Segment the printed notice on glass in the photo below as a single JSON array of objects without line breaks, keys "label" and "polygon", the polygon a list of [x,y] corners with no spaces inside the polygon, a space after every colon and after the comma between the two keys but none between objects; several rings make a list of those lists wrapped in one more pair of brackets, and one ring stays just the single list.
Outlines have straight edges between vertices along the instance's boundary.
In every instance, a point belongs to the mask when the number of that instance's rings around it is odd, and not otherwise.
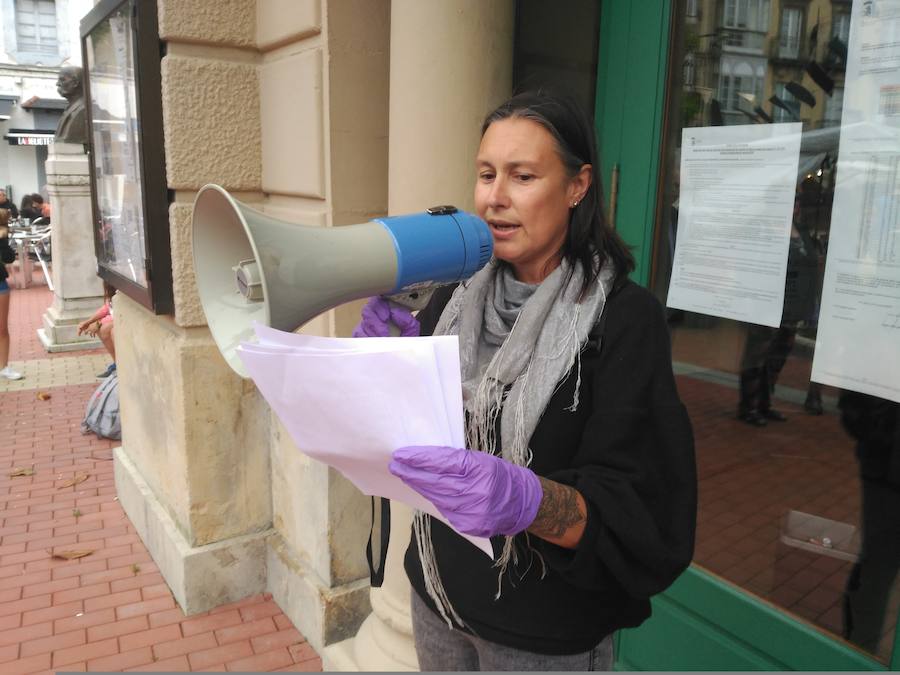
[{"label": "printed notice on glass", "polygon": [[727,126],[683,129],[679,206],[675,252],[667,302],[668,307],[775,327],[780,325],[783,311],[786,271],[801,141],[801,123]]},{"label": "printed notice on glass", "polygon": [[875,0],[854,4],[851,22],[837,172],[812,380],[900,402],[900,0]]}]

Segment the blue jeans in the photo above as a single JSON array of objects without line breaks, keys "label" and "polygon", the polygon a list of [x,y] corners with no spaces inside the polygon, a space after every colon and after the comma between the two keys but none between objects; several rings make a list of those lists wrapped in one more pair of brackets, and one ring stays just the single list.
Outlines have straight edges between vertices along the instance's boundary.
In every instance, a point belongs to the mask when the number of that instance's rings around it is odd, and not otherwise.
[{"label": "blue jeans", "polygon": [[0,294],[5,294],[10,292],[10,288],[8,284],[7,280],[4,280],[0,281]]},{"label": "blue jeans", "polygon": [[416,593],[412,591],[411,612],[416,649],[420,670],[425,672],[450,671],[611,671],[613,666],[613,636],[609,635],[591,650],[573,655],[547,655],[520,650],[484,640],[455,629],[450,629],[443,619],[430,610]]}]

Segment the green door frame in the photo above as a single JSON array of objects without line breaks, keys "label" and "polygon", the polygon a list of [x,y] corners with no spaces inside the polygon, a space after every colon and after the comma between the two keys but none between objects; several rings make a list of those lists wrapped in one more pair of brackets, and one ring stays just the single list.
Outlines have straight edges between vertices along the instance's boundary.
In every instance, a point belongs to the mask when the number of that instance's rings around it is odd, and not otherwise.
[{"label": "green door frame", "polygon": [[[625,670],[888,670],[869,656],[694,565],[671,588],[653,599],[654,616],[638,629],[620,631],[616,647],[616,668]],[[632,278],[644,285],[649,284],[660,167],[673,0],[604,0],[601,9],[596,116],[601,168],[608,197],[613,167],[618,166],[619,182],[615,226],[632,247],[638,265]],[[900,625],[898,621],[890,669],[900,671]]]}]

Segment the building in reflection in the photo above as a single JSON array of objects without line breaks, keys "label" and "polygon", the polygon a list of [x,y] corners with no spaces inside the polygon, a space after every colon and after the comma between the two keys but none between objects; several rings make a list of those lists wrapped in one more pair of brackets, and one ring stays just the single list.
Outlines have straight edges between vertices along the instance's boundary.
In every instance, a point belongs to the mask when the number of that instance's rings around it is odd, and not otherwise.
[{"label": "building in reflection", "polygon": [[842,0],[686,0],[683,69],[683,109],[685,126],[786,122],[802,122],[806,131],[838,124],[843,100],[844,73],[849,35],[851,2]]}]

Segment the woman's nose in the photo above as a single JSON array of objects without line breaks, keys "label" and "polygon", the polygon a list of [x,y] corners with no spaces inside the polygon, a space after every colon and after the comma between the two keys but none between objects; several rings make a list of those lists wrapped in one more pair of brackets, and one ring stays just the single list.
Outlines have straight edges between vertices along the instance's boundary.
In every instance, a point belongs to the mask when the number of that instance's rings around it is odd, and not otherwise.
[{"label": "woman's nose", "polygon": [[509,196],[505,181],[498,176],[491,185],[491,189],[489,195],[489,205],[492,207],[501,207],[508,206]]}]

